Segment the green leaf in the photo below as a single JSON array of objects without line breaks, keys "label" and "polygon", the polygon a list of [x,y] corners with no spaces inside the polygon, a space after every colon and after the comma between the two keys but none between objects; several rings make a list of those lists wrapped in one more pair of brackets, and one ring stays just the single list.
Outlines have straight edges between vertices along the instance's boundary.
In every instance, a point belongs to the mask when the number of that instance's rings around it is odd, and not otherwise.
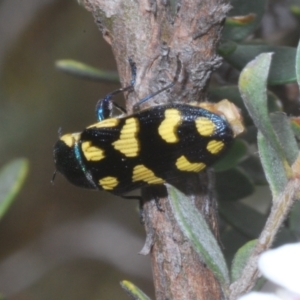
[{"label": "green leaf", "polygon": [[231,274],[232,282],[234,282],[239,279],[246,264],[257,242],[257,240],[252,240],[243,245],[237,252],[233,260],[231,270]]},{"label": "green leaf", "polygon": [[19,158],[21,159],[16,159],[10,162],[3,167],[0,171],[0,219],[3,217],[10,206],[13,202],[15,198],[22,186],[28,173],[28,161],[25,159]]},{"label": "green leaf", "polygon": [[273,196],[274,197],[278,195],[284,188],[287,182],[286,168],[285,164],[281,158],[271,145],[267,139],[259,132],[258,135],[258,147],[262,165]]},{"label": "green leaf", "polygon": [[185,195],[170,185],[166,185],[168,191],[171,207],[177,222],[182,232],[186,238],[188,238],[195,250],[203,261],[212,271],[221,284],[224,286],[229,284],[229,276],[227,266],[221,250],[215,238],[202,215]]},{"label": "green leaf", "polygon": [[[221,49],[219,51],[220,55],[222,55],[226,61],[239,70],[242,70],[245,66],[248,63],[260,54],[265,53],[274,53],[268,79],[268,84],[273,85],[284,84],[296,81],[295,60],[296,62],[296,48],[279,46],[263,45],[237,45],[236,50],[228,55],[224,55]],[[222,48],[222,45],[219,47]]]},{"label": "green leaf", "polygon": [[104,71],[85,64],[77,61],[68,59],[66,59],[62,60],[56,61],[55,65],[59,70],[71,75],[82,78],[91,80],[100,81],[105,81],[115,83],[120,83],[119,77],[117,72],[109,71]]},{"label": "green leaf", "polygon": [[270,115],[272,125],[278,138],[283,150],[285,156],[289,164],[292,165],[295,161],[297,159],[299,151],[296,139],[295,138],[290,122],[285,113],[274,113]]},{"label": "green leaf", "polygon": [[226,57],[232,54],[236,49],[238,45],[237,43],[230,40],[225,40],[227,41],[224,41],[220,44],[218,49],[217,50],[219,55]]},{"label": "green leaf", "polygon": [[[236,0],[230,0],[231,4],[233,8],[229,12],[229,18],[226,21],[222,36],[225,39],[239,41],[244,39],[256,29],[259,25],[263,16],[266,6],[267,0],[252,1]],[[255,18],[251,19],[247,22],[232,22],[230,17],[241,16],[249,16],[250,14]]]},{"label": "green leaf", "polygon": [[142,291],[132,283],[128,281],[124,280],[121,282],[120,283],[121,287],[125,290],[130,297],[131,299],[136,300],[150,300],[150,298]]},{"label": "green leaf", "polygon": [[268,53],[260,55],[248,64],[243,70],[240,75],[239,82],[239,88],[246,107],[256,126],[262,133],[284,162],[285,159],[283,151],[276,135],[273,129],[269,116],[268,108],[267,103],[267,98],[266,87],[268,74],[271,62],[272,54]]},{"label": "green leaf", "polygon": [[237,168],[233,168],[226,171],[216,173],[216,189],[219,201],[236,201],[250,195],[254,192],[254,186],[250,178],[241,169]]},{"label": "green leaf", "polygon": [[251,239],[257,238],[261,232],[267,219],[267,217],[250,207],[240,202],[219,202],[219,209],[220,213],[225,220],[237,230]]},{"label": "green leaf", "polygon": [[214,170],[217,172],[225,171],[234,167],[246,156],[247,152],[247,147],[246,143],[242,140],[240,139],[236,139],[228,151],[222,158],[221,160],[214,164]]}]

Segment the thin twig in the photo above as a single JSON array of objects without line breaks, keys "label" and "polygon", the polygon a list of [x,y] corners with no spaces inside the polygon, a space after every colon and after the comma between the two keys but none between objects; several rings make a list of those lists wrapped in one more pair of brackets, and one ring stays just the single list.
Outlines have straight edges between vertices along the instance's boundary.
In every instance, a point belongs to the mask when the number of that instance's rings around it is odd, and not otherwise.
[{"label": "thin twig", "polygon": [[230,286],[231,291],[230,300],[235,300],[239,296],[249,291],[254,285],[259,274],[257,267],[257,263],[259,255],[264,251],[271,247],[277,233],[284,221],[294,202],[297,198],[298,194],[300,190],[300,182],[299,178],[294,178],[289,180],[283,192],[276,197],[273,202],[274,203],[267,221],[264,228],[259,237],[256,245],[244,269],[240,278]]}]

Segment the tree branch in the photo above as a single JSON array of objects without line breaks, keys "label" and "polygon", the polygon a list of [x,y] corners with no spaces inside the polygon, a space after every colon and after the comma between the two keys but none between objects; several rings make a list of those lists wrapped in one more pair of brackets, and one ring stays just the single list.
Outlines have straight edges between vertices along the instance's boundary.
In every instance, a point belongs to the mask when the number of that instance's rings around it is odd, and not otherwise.
[{"label": "tree branch", "polygon": [[[169,93],[165,92],[144,104],[143,109],[154,103],[202,101],[206,100],[206,88],[212,72],[220,66],[222,60],[216,53],[216,49],[225,16],[230,7],[225,0],[200,0],[164,1],[142,0],[138,1],[104,0],[82,0],[86,8],[92,12],[99,28],[102,32],[105,39],[112,47],[119,71],[123,86],[127,85],[130,81],[130,69],[126,58],[130,57],[137,63],[137,78],[134,92],[127,95],[127,109],[130,113],[133,106],[137,101],[169,84],[175,76],[179,59],[182,66],[178,81]],[[154,242],[151,252],[156,298],[177,300],[190,299],[221,299],[224,292],[212,273],[201,261],[191,246],[181,233],[174,219],[167,197],[161,197],[160,204],[163,211],[159,211],[153,201],[147,201],[144,206],[146,232],[152,236]],[[212,191],[212,175],[206,171],[199,176],[192,176],[183,182],[182,189],[202,212],[217,237],[216,206]],[[142,192],[145,199],[150,200],[158,193],[152,189],[147,189]]]}]

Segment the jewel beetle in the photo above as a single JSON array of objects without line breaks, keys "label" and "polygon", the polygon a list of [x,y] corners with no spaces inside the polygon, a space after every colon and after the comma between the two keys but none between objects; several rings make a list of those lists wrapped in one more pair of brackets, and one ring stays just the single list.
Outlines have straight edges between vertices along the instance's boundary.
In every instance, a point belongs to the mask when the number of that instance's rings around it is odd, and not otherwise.
[{"label": "jewel beetle", "polygon": [[[110,94],[97,104],[97,115],[99,121],[87,127],[81,132],[62,135],[54,146],[54,159],[57,171],[61,173],[72,183],[77,186],[90,189],[105,190],[117,195],[121,195],[138,188],[148,185],[162,184],[190,173],[197,173],[216,162],[230,146],[235,136],[244,131],[239,111],[230,101],[224,100],[218,103],[211,103],[207,102],[187,104],[172,103],[154,106],[126,116],[124,111],[120,106],[115,107],[123,112],[118,116],[112,116],[111,111],[115,105],[110,98],[118,92],[131,89],[135,81],[133,79],[131,85]],[[139,101],[142,103],[170,87],[173,83],[160,91]],[[135,68],[133,72],[135,77]]]}]

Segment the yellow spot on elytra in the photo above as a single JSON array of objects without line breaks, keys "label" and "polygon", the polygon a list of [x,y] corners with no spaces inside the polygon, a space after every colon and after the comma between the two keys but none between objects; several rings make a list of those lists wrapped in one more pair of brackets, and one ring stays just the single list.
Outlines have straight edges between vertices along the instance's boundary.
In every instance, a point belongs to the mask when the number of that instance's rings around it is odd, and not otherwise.
[{"label": "yellow spot on elytra", "polygon": [[195,120],[196,126],[197,129],[200,135],[205,136],[209,136],[213,134],[215,130],[215,124],[209,119],[205,117],[200,117]]},{"label": "yellow spot on elytra", "polygon": [[165,119],[163,120],[158,128],[159,135],[168,143],[175,143],[179,141],[179,139],[176,133],[177,129],[181,122],[181,116],[180,112],[176,109],[167,109],[165,112]]},{"label": "yellow spot on elytra", "polygon": [[138,154],[140,149],[139,147],[139,143],[137,137],[136,137],[139,130],[139,124],[137,119],[135,118],[128,118],[125,123],[125,124],[121,130],[119,140],[118,140],[111,144],[113,145],[115,149],[119,151],[128,157],[136,157]]},{"label": "yellow spot on elytra", "polygon": [[152,171],[143,165],[138,165],[134,167],[133,172],[132,182],[139,181],[144,181],[148,183],[149,184],[160,184],[165,182],[163,179],[156,176],[155,175]]},{"label": "yellow spot on elytra", "polygon": [[99,183],[104,190],[111,190],[115,188],[118,184],[119,182],[117,178],[116,177],[108,176],[106,177],[105,177],[99,180]]},{"label": "yellow spot on elytra", "polygon": [[120,120],[116,118],[108,118],[110,119],[106,119],[97,123],[91,125],[87,127],[88,129],[91,128],[100,128],[113,127],[117,126]]},{"label": "yellow spot on elytra", "polygon": [[67,146],[71,148],[72,147],[73,147],[75,143],[79,141],[80,137],[80,133],[73,133],[71,134],[66,134],[60,137],[60,140],[64,142]]},{"label": "yellow spot on elytra", "polygon": [[202,163],[203,162],[197,163],[193,163],[189,162],[185,156],[182,156],[177,159],[176,164],[177,168],[182,171],[195,172],[199,172],[206,167],[206,164]]},{"label": "yellow spot on elytra", "polygon": [[[226,99],[224,99],[217,103],[202,102],[195,105],[202,108],[203,108],[223,117],[230,125],[233,132],[234,137],[235,137],[240,134],[245,130],[243,123],[242,116],[239,108],[236,107],[233,103]],[[241,82],[241,78],[240,76],[240,80]]]},{"label": "yellow spot on elytra", "polygon": [[215,154],[219,153],[223,148],[224,147],[224,143],[222,141],[212,140],[207,144],[206,148],[210,153]]},{"label": "yellow spot on elytra", "polygon": [[92,144],[90,141],[86,141],[81,144],[81,148],[85,157],[88,161],[98,161],[104,158],[105,157],[104,152],[105,151],[95,146],[92,146]]}]

